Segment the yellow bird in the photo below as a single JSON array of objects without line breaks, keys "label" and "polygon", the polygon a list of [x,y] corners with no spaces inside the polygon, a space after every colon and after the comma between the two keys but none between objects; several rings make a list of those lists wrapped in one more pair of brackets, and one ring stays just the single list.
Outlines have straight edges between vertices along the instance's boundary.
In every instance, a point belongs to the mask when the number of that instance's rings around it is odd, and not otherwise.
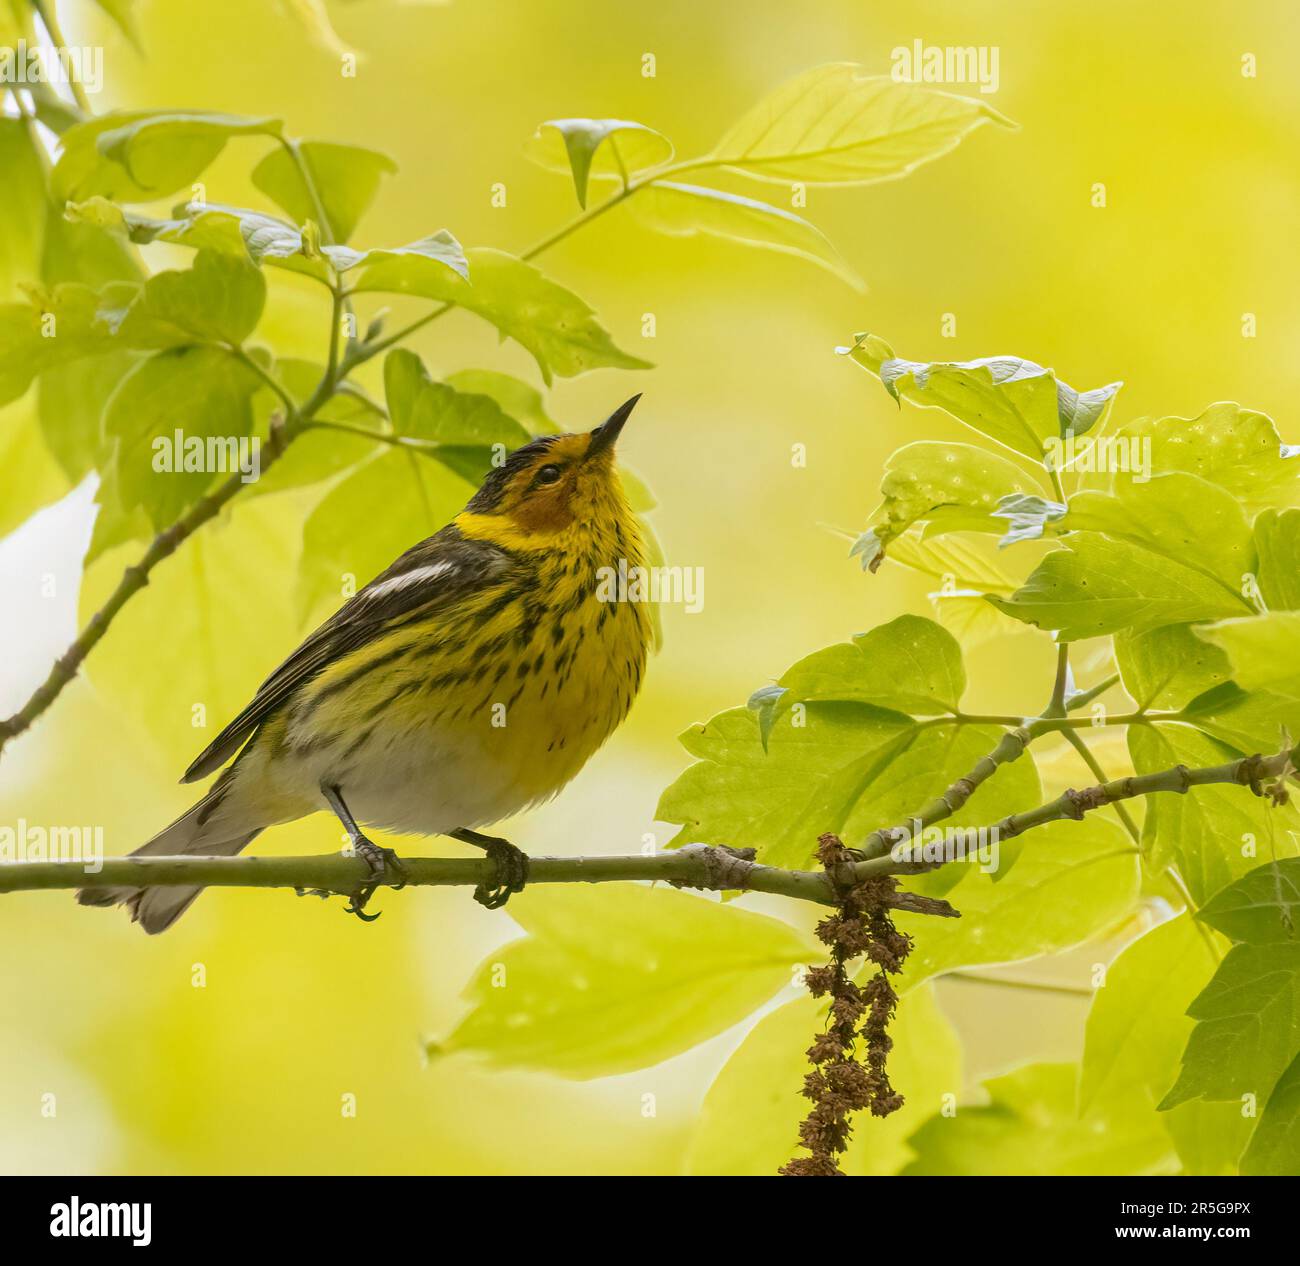
[{"label": "yellow bird", "polygon": [[[556,795],[625,718],[643,678],[651,632],[649,613],[639,601],[610,601],[599,582],[601,570],[644,566],[644,546],[615,468],[614,444],[638,399],[636,395],[591,432],[537,438],[509,455],[450,524],[402,555],[307,638],[261,686],[251,702],[192,763],[182,781],[202,779],[233,760],[199,802],[132,855],[235,855],[264,829],[328,808],[336,814],[373,879],[352,901],[358,914],[377,884],[402,875],[399,858],[365,838],[364,825],[401,833],[442,834],[484,848],[497,865],[496,884],[475,889],[476,898],[492,909],[527,881],[527,857],[508,841],[475,830]],[[202,891],[197,887],[83,889],[77,900],[88,905],[124,904],[148,934],[166,930]]]}]

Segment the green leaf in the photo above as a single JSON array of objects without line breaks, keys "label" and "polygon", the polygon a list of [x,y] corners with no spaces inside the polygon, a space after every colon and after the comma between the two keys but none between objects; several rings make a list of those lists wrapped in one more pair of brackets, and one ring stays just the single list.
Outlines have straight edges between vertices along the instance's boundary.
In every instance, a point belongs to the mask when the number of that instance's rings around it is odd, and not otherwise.
[{"label": "green leaf", "polygon": [[1265,691],[1245,692],[1232,682],[1213,688],[1186,705],[1186,719],[1242,754],[1277,751],[1283,744],[1283,735],[1300,733],[1300,699]]},{"label": "green leaf", "polygon": [[511,913],[528,936],[490,954],[466,992],[474,1007],[446,1039],[433,1045],[432,1053],[473,1051],[497,1066],[534,1068],[577,1079],[609,1076],[651,1066],[689,1049],[737,1024],[791,981],[795,968],[817,952],[813,940],[775,919],[685,893],[620,883],[596,891],[577,885],[540,891],[512,904]]},{"label": "green leaf", "polygon": [[[1195,788],[1186,795],[1162,794],[1148,797],[1144,842],[1149,841],[1150,863],[1160,869],[1173,861],[1198,906],[1205,903],[1212,895],[1252,869],[1259,854],[1295,855],[1298,847],[1287,831],[1300,828],[1300,817],[1293,806],[1270,807],[1268,802],[1231,785],[1212,785]],[[1220,764],[1237,758],[1241,754],[1188,724],[1165,722],[1128,728],[1128,745],[1137,774],[1156,772],[1182,764],[1191,768]]]},{"label": "green leaf", "polygon": [[98,195],[121,201],[149,201],[168,196],[188,186],[217,158],[230,138],[244,136],[280,137],[283,123],[273,118],[249,118],[201,111],[141,110],[109,112],[68,129],[61,137],[61,154],[52,176],[56,196],[63,200],[79,201]]},{"label": "green leaf", "polygon": [[1008,598],[990,594],[987,599],[1005,613],[1035,627],[1057,631],[1057,641],[1066,642],[1124,631],[1141,632],[1161,625],[1213,619],[1242,613],[1246,603],[1228,593],[1220,582],[1127,542],[1110,540],[1098,534],[1081,532],[1070,535],[1067,548],[1049,552],[1021,588]]},{"label": "green leaf", "polygon": [[787,692],[783,687],[776,685],[768,685],[755,690],[747,701],[746,707],[755,713],[758,719],[760,739],[766,753],[772,728],[777,718],[779,705]]},{"label": "green leaf", "polygon": [[1239,1161],[1255,1120],[1245,1115],[1241,1106],[1234,1103],[1211,1103],[1200,1100],[1183,1104],[1160,1115],[1173,1140],[1183,1167],[1183,1174],[1213,1176],[1235,1176],[1239,1171]]},{"label": "green leaf", "polygon": [[[706,1094],[687,1157],[688,1174],[771,1175],[796,1152],[799,1123],[810,1107],[797,1091],[808,1068],[805,1051],[814,1034],[824,1028],[825,1005],[803,996],[762,1017],[727,1061]],[[889,1029],[893,1045],[889,1065],[892,1083],[905,1100],[902,1109],[883,1119],[865,1118],[856,1123],[852,1140],[842,1159],[842,1167],[850,1176],[895,1174],[912,1156],[905,1139],[917,1126],[940,1107],[945,1094],[957,1095],[961,1086],[961,1047],[956,1034],[935,1002],[931,990],[923,987],[903,997]]]},{"label": "green leaf", "polygon": [[1161,626],[1141,633],[1117,633],[1114,639],[1114,651],[1125,689],[1140,708],[1179,709],[1204,692],[1224,682],[1232,675],[1227,656],[1202,640],[1203,629],[1182,624]]},{"label": "green leaf", "polygon": [[1129,943],[1107,969],[1103,983],[1094,995],[1087,1022],[1079,1097],[1081,1114],[1099,1103],[1138,1114],[1153,1110],[1174,1079],[1179,1057],[1192,1027],[1184,1012],[1217,967],[1217,958],[1186,911]]},{"label": "green leaf", "polygon": [[1192,1003],[1187,1013],[1197,1022],[1184,1053],[1180,1077],[1160,1105],[1163,1110],[1197,1098],[1222,1102],[1250,1094],[1262,1103],[1300,1050],[1300,942],[1280,943],[1235,945],[1223,960],[1211,981]]},{"label": "green leaf", "polygon": [[640,190],[628,204],[636,218],[658,232],[677,237],[711,236],[794,256],[815,263],[862,292],[866,285],[819,229],[795,213],[747,197],[709,188],[658,180]]},{"label": "green leaf", "polygon": [[507,451],[526,443],[530,438],[527,429],[506,414],[492,397],[459,390],[445,383],[433,381],[418,356],[407,349],[396,349],[388,354],[384,367],[385,390],[390,419],[397,434],[442,445],[488,449],[497,444]]},{"label": "green leaf", "polygon": [[34,147],[27,127],[21,119],[0,116],[0,171],[5,172],[5,192],[0,201],[0,299],[9,299],[17,282],[35,280],[38,274],[43,228],[46,217],[45,177],[39,156]]},{"label": "green leaf", "polygon": [[986,1106],[963,1107],[953,1117],[935,1116],[909,1139],[919,1158],[902,1172],[908,1176],[1067,1175],[1146,1174],[1173,1170],[1168,1137],[1157,1123],[1121,1112],[1080,1117],[1075,1106],[1076,1066],[1062,1063],[1029,1064],[1007,1075],[984,1082],[990,1101]]},{"label": "green leaf", "polygon": [[323,261],[308,259],[303,253],[302,235],[296,227],[262,213],[207,203],[188,203],[176,210],[174,219],[160,220],[125,209],[97,195],[83,202],[69,203],[65,212],[70,220],[121,234],[139,245],[159,241],[173,242],[201,250],[217,251],[258,264],[274,264],[326,281],[329,275]]},{"label": "green leaf", "polygon": [[64,283],[45,293],[33,293],[29,303],[0,304],[0,406],[23,395],[37,375],[80,358],[123,349],[126,341],[115,339],[115,327],[139,293],[139,288],[128,283],[113,283],[99,290],[73,283]]},{"label": "green leaf", "polygon": [[648,363],[619,351],[592,311],[577,295],[549,280],[534,267],[506,253],[487,248],[475,248],[466,253],[473,282],[458,277],[450,268],[434,266],[417,255],[376,260],[361,267],[354,283],[356,290],[404,293],[456,304],[488,320],[506,337],[514,338],[533,355],[548,386],[555,374],[566,377],[602,367],[631,369],[648,368]]},{"label": "green leaf", "polygon": [[1267,1175],[1293,1177],[1300,1169],[1300,1056],[1296,1057],[1274,1086],[1258,1126],[1241,1161],[1241,1173],[1248,1175]]},{"label": "green leaf", "polygon": [[877,377],[896,401],[908,400],[923,408],[940,408],[964,424],[1009,449],[1041,463],[1050,443],[1086,433],[1100,420],[1122,382],[1080,393],[1057,379],[1054,372],[1022,358],[1005,356],[962,362],[916,362],[897,359],[889,345],[875,335],[857,333],[853,347],[840,350]]},{"label": "green leaf", "polygon": [[118,473],[115,465],[110,461],[102,472],[95,495],[96,515],[89,544],[82,564],[88,568],[105,553],[129,542],[146,541],[156,534],[148,516],[142,507],[135,506],[127,510],[118,489]]},{"label": "green leaf", "polygon": [[1123,426],[1117,436],[1150,442],[1150,467],[1154,472],[1183,471],[1199,476],[1230,491],[1246,505],[1254,507],[1293,500],[1297,492],[1296,481],[1300,474],[1300,448],[1284,445],[1273,421],[1263,414],[1226,401],[1211,405],[1195,419],[1170,416],[1157,419],[1143,418]]},{"label": "green leaf", "polygon": [[952,633],[966,648],[973,648],[986,642],[1020,632],[1018,623],[989,604],[982,593],[976,590],[942,589],[927,595],[940,623]]},{"label": "green leaf", "polygon": [[1197,627],[1196,635],[1225,652],[1231,662],[1232,678],[1246,690],[1262,689],[1275,691],[1293,698],[1300,698],[1300,669],[1297,658],[1300,653],[1300,612],[1272,612],[1266,615],[1235,618]]},{"label": "green leaf", "polygon": [[1250,526],[1237,499],[1220,487],[1191,474],[1171,473],[1155,477],[1148,482],[1116,481],[1113,493],[1086,489],[1071,497],[1064,515],[1046,512],[1034,534],[1022,523],[1017,539],[1043,534],[1050,520],[1051,533],[1093,531],[1140,546],[1161,557],[1183,565],[1220,583],[1233,597],[1240,593],[1243,576],[1256,570],[1256,556]]},{"label": "green leaf", "polygon": [[[114,456],[118,495],[123,509],[144,508],[156,530],[170,525],[216,480],[239,470],[238,441],[252,432],[251,399],[261,380],[223,349],[208,347],[181,347],[143,360],[123,379],[106,406],[104,421],[105,435],[117,440]],[[186,468],[176,468],[183,457]]]},{"label": "green leaf", "polygon": [[589,177],[626,180],[631,172],[657,166],[672,159],[674,151],[671,142],[660,133],[639,123],[615,119],[568,118],[545,121],[540,125],[526,147],[526,154],[533,161],[550,171],[571,171],[579,204],[585,209]]},{"label": "green leaf", "polygon": [[133,347],[168,348],[202,341],[240,345],[251,335],[261,317],[266,299],[266,282],[259,270],[247,261],[211,250],[200,250],[189,269],[154,273],[146,282],[141,297],[126,314],[119,328],[120,337]]},{"label": "green leaf", "polygon": [[400,247],[355,253],[353,259],[343,259],[338,254],[338,248],[325,248],[340,272],[362,267],[362,272],[352,282],[355,290],[386,290],[437,297],[432,291],[449,284],[467,285],[468,267],[465,253],[456,238],[446,229]]},{"label": "green leaf", "polygon": [[298,584],[299,607],[304,620],[314,613],[330,610],[388,566],[394,558],[450,521],[472,494],[474,488],[440,462],[410,451],[387,449],[337,482],[311,512],[303,529],[303,551]]},{"label": "green leaf", "polygon": [[[60,364],[38,378],[38,412],[48,445],[74,483],[91,470],[104,468],[106,453],[101,419],[108,399],[138,358],[124,349]],[[50,207],[45,230],[41,264],[41,279],[47,287],[69,282],[82,282],[102,286],[117,282],[139,282],[141,269],[121,239],[90,225],[71,223]]]},{"label": "green leaf", "polygon": [[988,121],[1011,128],[1011,122],[985,102],[879,77],[862,76],[858,65],[842,63],[819,66],[789,80],[750,110],[721,140],[710,157],[751,176],[780,183],[859,184],[898,177],[954,148],[968,132]]},{"label": "green leaf", "polygon": [[[345,243],[350,240],[358,223],[376,196],[383,177],[397,172],[397,164],[386,155],[366,148],[315,141],[293,142],[319,196],[334,242]],[[286,212],[296,225],[320,217],[320,212],[298,165],[286,147],[271,150],[252,171],[252,183]]]},{"label": "green leaf", "polygon": [[1199,919],[1235,941],[1259,945],[1300,940],[1300,858],[1290,857],[1260,866],[1216,893],[1197,913]]},{"label": "green leaf", "polygon": [[1012,461],[971,445],[920,440],[897,449],[888,459],[881,487],[883,503],[873,516],[873,527],[852,553],[861,555],[863,567],[875,572],[892,542],[916,523],[927,523],[925,538],[952,531],[1003,532],[1004,524],[994,515],[1000,499],[1009,495],[1029,493],[1035,485]]},{"label": "green leaf", "polygon": [[71,482],[77,482],[92,470],[102,469],[107,455],[102,419],[108,401],[123,379],[138,362],[138,357],[125,353],[113,353],[63,364],[40,376],[38,390],[38,411],[47,444]]},{"label": "green leaf", "polygon": [[932,620],[906,614],[853,638],[851,643],[830,646],[796,663],[777,682],[786,693],[783,711],[796,702],[823,701],[859,702],[906,713],[932,715],[956,711],[967,684],[959,645],[952,635]]},{"label": "green leaf", "polygon": [[1293,610],[1300,609],[1300,507],[1283,510],[1266,509],[1257,517],[1254,528],[1255,544],[1258,551],[1258,581],[1265,601],[1269,607]]},{"label": "green leaf", "polygon": [[[963,917],[943,920],[900,912],[895,916],[899,929],[914,934],[917,942],[902,975],[903,986],[910,987],[934,976],[975,965],[1009,963],[1060,952],[1104,934],[1130,915],[1139,897],[1140,874],[1137,855],[1123,830],[1114,822],[1091,815],[1080,821],[1054,821],[1025,835],[1014,867],[996,882],[988,875],[972,874],[961,883],[952,899]],[[975,798],[1019,768],[1020,761],[1000,772],[976,794]],[[986,814],[979,821],[986,823],[994,820]]]},{"label": "green leaf", "polygon": [[[895,825],[967,773],[998,741],[1002,732],[992,727],[955,724],[919,727],[899,713],[854,703],[809,703],[801,725],[799,711],[789,711],[772,729],[765,751],[758,717],[746,708],[733,709],[685,732],[681,741],[699,763],[687,768],[661,797],[656,817],[683,826],[672,843],[699,842],[757,848],[760,861],[779,866],[808,866],[820,834],[835,830],[851,845],[861,844],[874,829]],[[944,824],[955,826],[987,823],[1038,803],[1039,785],[1032,761],[1023,758],[978,788],[961,812]]]},{"label": "green leaf", "polygon": [[286,222],[260,212],[218,204],[190,202],[176,209],[173,218],[164,220],[138,214],[99,197],[68,205],[68,217],[122,234],[135,243],[170,242],[287,269],[327,283],[330,279],[326,260],[341,274],[373,262],[378,279],[393,272],[416,280],[447,267],[464,277],[468,267],[458,241],[445,230],[401,247],[360,252],[341,245],[324,245],[316,255],[304,242],[302,231]]},{"label": "green leaf", "polygon": [[971,541],[960,537],[926,538],[913,529],[893,542],[889,556],[891,561],[942,582],[962,588],[1009,593],[1019,584]]},{"label": "green leaf", "polygon": [[520,422],[534,435],[554,433],[564,429],[547,414],[542,394],[529,384],[511,375],[494,371],[469,369],[458,371],[447,376],[444,381],[458,390],[488,396],[495,400],[506,414]]}]

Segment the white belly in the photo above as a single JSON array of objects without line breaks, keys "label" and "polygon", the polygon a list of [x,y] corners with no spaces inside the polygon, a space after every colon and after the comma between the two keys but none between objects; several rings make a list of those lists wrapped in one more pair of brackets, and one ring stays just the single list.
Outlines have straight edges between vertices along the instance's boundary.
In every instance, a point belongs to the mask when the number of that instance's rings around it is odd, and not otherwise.
[{"label": "white belly", "polygon": [[344,798],[359,823],[395,832],[428,835],[492,824],[524,808],[533,798],[522,790],[510,766],[466,745],[463,736],[446,736],[442,742],[429,735],[433,741],[398,744],[356,763],[340,777]]}]

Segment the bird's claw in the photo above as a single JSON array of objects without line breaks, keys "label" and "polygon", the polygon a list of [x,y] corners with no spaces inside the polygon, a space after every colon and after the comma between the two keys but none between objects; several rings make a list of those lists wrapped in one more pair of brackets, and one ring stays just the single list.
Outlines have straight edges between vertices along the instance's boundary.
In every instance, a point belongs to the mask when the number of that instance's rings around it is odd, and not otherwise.
[{"label": "bird's claw", "polygon": [[[380,918],[380,912],[365,914],[365,907],[378,888],[382,886],[390,886],[396,891],[406,886],[407,872],[395,850],[378,846],[365,837],[359,837],[354,843],[353,850],[355,855],[365,861],[370,870],[371,879],[349,896],[349,903],[344,912],[353,915],[365,922],[372,922]],[[395,874],[401,882],[393,883],[392,878]]]},{"label": "bird's claw", "polygon": [[506,840],[497,838],[484,846],[489,860],[495,864],[496,870],[495,882],[492,886],[485,883],[475,887],[473,895],[476,901],[488,909],[497,909],[503,907],[511,895],[522,891],[527,881],[529,872],[529,859],[521,850]]}]

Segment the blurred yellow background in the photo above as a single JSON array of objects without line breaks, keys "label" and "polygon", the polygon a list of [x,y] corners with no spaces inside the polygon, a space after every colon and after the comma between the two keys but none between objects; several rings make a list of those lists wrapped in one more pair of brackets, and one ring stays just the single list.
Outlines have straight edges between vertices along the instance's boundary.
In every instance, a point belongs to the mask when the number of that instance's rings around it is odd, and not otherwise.
[{"label": "blurred yellow background", "polygon": [[[652,820],[658,794],[686,762],[674,736],[768,682],[802,654],[909,610],[928,614],[927,581],[893,567],[864,576],[826,525],[857,532],[875,505],[883,459],[906,439],[959,434],[938,412],[898,411],[877,383],[832,351],[856,330],[873,330],[912,360],[1023,354],[1082,389],[1124,378],[1114,417],[1195,412],[1225,397],[1270,413],[1294,441],[1300,297],[1288,228],[1300,222],[1300,11],[1274,3],[848,3],[598,4],[593,1],[331,4],[338,35],[363,55],[355,80],[279,6],[260,0],[144,0],[142,56],[84,5],[60,6],[71,42],[105,44],[105,89],[94,108],[174,106],[283,117],[291,134],[381,148],[400,164],[356,235],[363,244],[394,245],[448,227],[465,243],[522,250],[575,213],[571,181],[529,164],[522,148],[541,120],[575,115],[637,119],[669,135],[681,156],[702,152],[751,104],[784,79],[822,61],[854,61],[888,74],[890,49],[913,43],[997,46],[1000,90],[988,99],[1021,130],[979,129],[953,153],[902,180],[865,188],[812,189],[805,209],[871,286],[865,297],[806,263],[714,240],[658,238],[620,207],[543,258],[541,268],[592,303],[621,346],[658,368],[556,381],[547,408],[568,427],[590,428],[635,389],[646,393],[621,450],[660,499],[653,519],[671,561],[705,568],[704,611],[665,610],[666,642],[629,722],[557,801],[504,830],[531,853],[628,852],[671,833]],[[674,1172],[681,1168],[703,1093],[740,1031],[646,1072],[586,1083],[483,1069],[463,1055],[424,1061],[422,1039],[454,1025],[472,966],[518,932],[508,914],[482,911],[463,890],[380,893],[381,921],[365,927],[329,906],[276,892],[211,891],[168,936],[148,940],[121,915],[78,909],[66,893],[9,896],[0,910],[0,1169],[99,1172]],[[115,710],[79,680],[0,766],[0,820],[101,824],[113,855],[140,843],[189,802],[175,780],[211,734],[176,740]],[[4,585],[0,706],[19,705],[75,629],[77,571],[91,512],[84,489],[0,546]],[[1028,1058],[1077,1058],[1085,1001],[960,983],[941,986],[938,1000],[966,1040],[968,1083]],[[262,545],[239,609],[265,590],[259,655],[224,663],[231,695],[247,695],[302,633],[291,602],[302,514],[270,503],[256,509]],[[1036,711],[1050,686],[1050,643],[1029,631],[967,651],[970,710]],[[221,645],[172,645],[184,622],[148,595],[101,649],[139,675],[141,694],[166,700],[169,655],[222,655]],[[435,375],[470,366],[505,369],[537,382],[530,358],[470,316],[456,312],[413,341]],[[285,354],[318,355],[327,314],[315,290],[277,274],[261,338]],[[262,206],[246,175],[262,146],[235,141],[206,176],[212,201]],[[320,852],[336,846],[337,827],[320,817],[261,837],[257,852]],[[778,201],[784,191],[734,178],[726,187]],[[402,843],[410,852],[460,849],[438,840]],[[187,731],[191,699],[180,698],[174,728]],[[1256,313],[1257,336],[1242,338],[1242,314]],[[54,599],[38,596],[45,574],[59,579]],[[807,445],[807,467],[791,465],[791,445]]]}]

